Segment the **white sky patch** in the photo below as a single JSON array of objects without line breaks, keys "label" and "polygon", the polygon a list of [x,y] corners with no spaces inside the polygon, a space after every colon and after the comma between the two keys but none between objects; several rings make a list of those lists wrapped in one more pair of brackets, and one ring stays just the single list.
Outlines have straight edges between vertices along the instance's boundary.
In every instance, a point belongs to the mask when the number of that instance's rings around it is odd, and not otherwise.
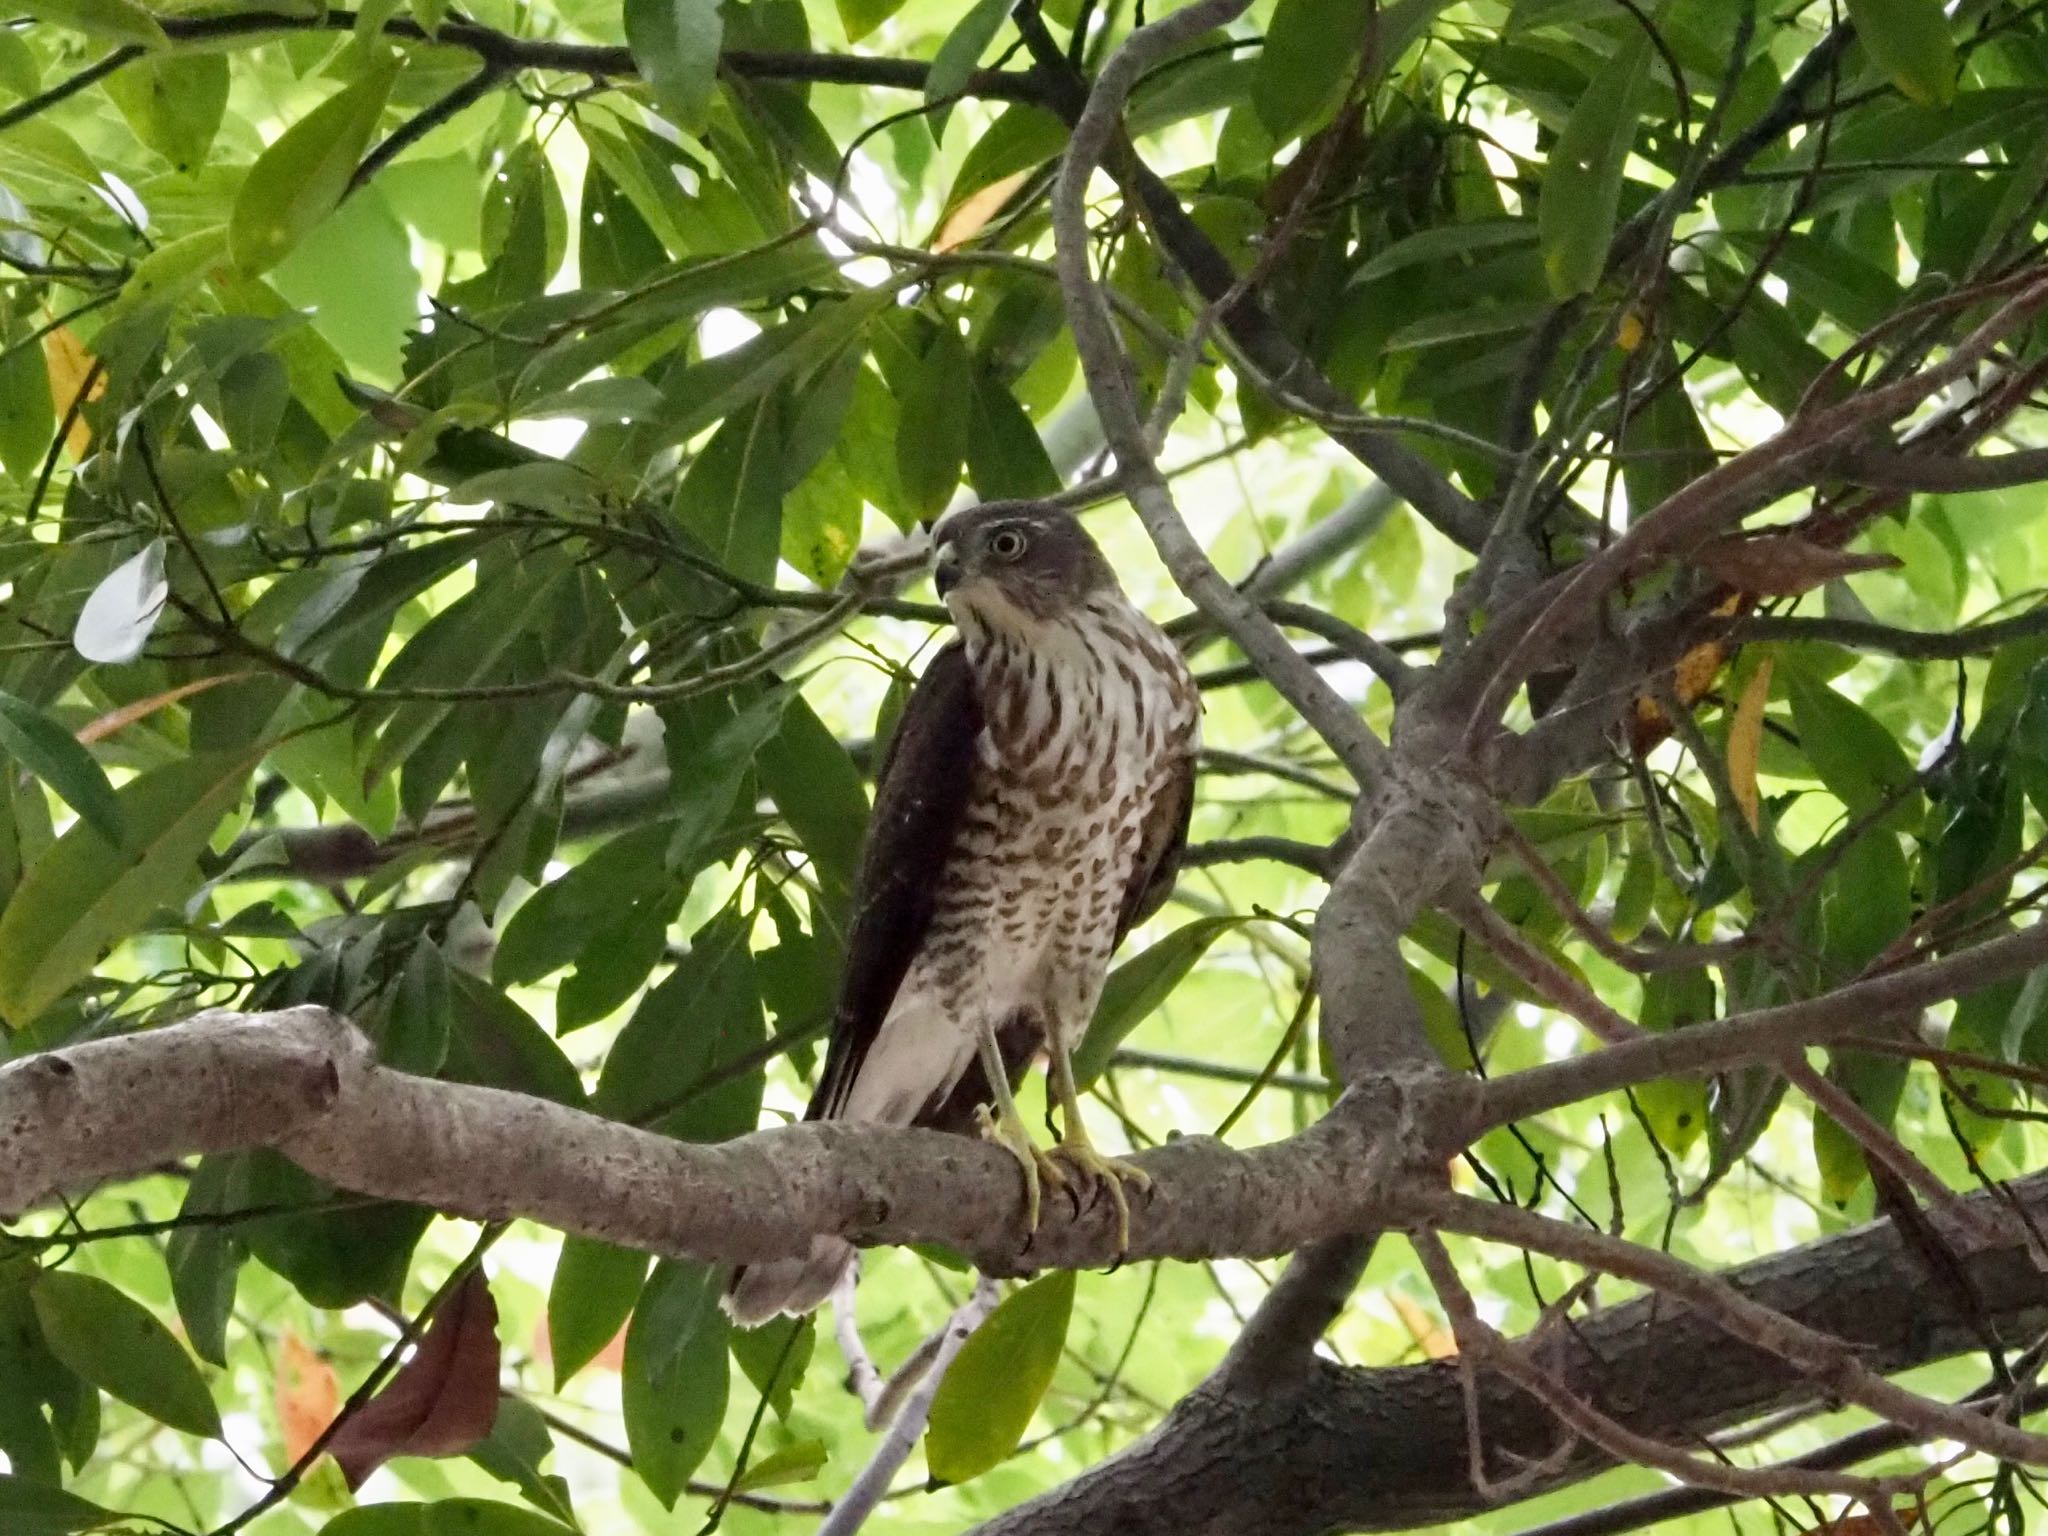
[{"label": "white sky patch", "polygon": [[511,423],[507,435],[520,444],[553,457],[565,457],[574,449],[588,428],[586,423],[570,418],[549,418],[537,420],[522,420]]},{"label": "white sky patch", "polygon": [[716,308],[705,313],[698,325],[698,337],[701,357],[708,359],[731,351],[760,334],[760,327],[738,311],[730,308]]}]

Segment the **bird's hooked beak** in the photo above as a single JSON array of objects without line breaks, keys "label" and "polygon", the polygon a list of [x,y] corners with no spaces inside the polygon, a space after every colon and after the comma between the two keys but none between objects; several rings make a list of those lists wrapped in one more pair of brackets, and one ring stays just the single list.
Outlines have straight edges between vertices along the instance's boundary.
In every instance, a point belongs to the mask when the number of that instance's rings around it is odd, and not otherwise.
[{"label": "bird's hooked beak", "polygon": [[958,582],[962,573],[960,556],[956,545],[949,542],[939,548],[934,571],[934,584],[938,595],[942,600]]}]

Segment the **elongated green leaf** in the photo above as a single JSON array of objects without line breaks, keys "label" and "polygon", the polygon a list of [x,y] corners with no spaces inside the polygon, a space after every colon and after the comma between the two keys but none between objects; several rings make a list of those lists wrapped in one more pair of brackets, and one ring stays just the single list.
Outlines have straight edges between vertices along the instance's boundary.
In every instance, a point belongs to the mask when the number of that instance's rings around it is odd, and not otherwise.
[{"label": "elongated green leaf", "polygon": [[1105,983],[1096,1011],[1071,1059],[1077,1087],[1085,1089],[1105,1071],[1116,1048],[1145,1018],[1155,1011],[1190,972],[1217,938],[1245,920],[1237,917],[1207,917],[1191,921],[1151,945],[1112,971]]},{"label": "elongated green leaf", "polygon": [[1356,72],[1373,8],[1346,0],[1280,0],[1275,6],[1253,79],[1252,100],[1259,117],[1279,146],[1319,124],[1335,107],[1343,89]]},{"label": "elongated green leaf", "polygon": [[[1796,673],[1787,676],[1787,690],[1802,751],[1830,792],[1858,816],[1872,812],[1888,795],[1908,789],[1916,774],[1895,737],[1865,710],[1824,685]],[[1915,790],[1905,795],[1898,811],[1886,824],[1909,827],[1917,822],[1920,794]]]},{"label": "elongated green leaf", "polygon": [[546,1516],[520,1507],[484,1499],[464,1498],[438,1501],[430,1504],[394,1503],[358,1507],[340,1514],[321,1528],[320,1536],[578,1536],[574,1529]]},{"label": "elongated green leaf", "polygon": [[1552,150],[1538,206],[1539,239],[1546,277],[1553,293],[1562,299],[1591,291],[1603,273],[1616,222],[1623,171],[1638,125],[1638,108],[1648,77],[1652,52],[1648,39],[1637,37],[1610,69],[1597,74],[1577,104]]},{"label": "elongated green leaf", "polygon": [[207,753],[166,764],[126,784],[117,796],[127,836],[117,845],[82,820],[31,865],[0,918],[0,1014],[16,1027],[30,1022],[88,972],[108,946],[131,933],[159,907],[175,901],[200,884],[199,856],[218,824],[236,802],[257,760],[247,753]]},{"label": "elongated green leaf", "polygon": [[118,843],[123,835],[123,823],[115,794],[101,767],[70,733],[22,699],[0,691],[0,749],[50,787],[109,843]]},{"label": "elongated green leaf", "polygon": [[662,434],[666,441],[682,442],[762,396],[787,378],[828,360],[885,305],[890,295],[885,290],[818,305],[799,317],[767,331],[731,351],[692,366],[671,377],[662,388],[668,403]]},{"label": "elongated green leaf", "polygon": [[965,87],[982,55],[996,35],[1009,11],[1009,0],[976,0],[950,32],[936,53],[926,79],[925,91],[927,102],[937,103],[955,95]]},{"label": "elongated green leaf", "polygon": [[917,424],[897,437],[897,467],[903,489],[920,516],[930,518],[942,511],[957,488],[971,430],[974,393],[973,363],[963,343],[950,328],[939,329],[921,360],[909,371],[899,399],[904,421]]},{"label": "elongated green leaf", "polygon": [[24,0],[16,9],[32,17],[117,43],[157,49],[169,48],[169,39],[149,9],[133,0]]},{"label": "elongated green leaf", "polygon": [[37,1277],[30,1294],[50,1352],[85,1380],[167,1425],[195,1435],[214,1437],[222,1433],[218,1411],[196,1365],[164,1325],[142,1306],[103,1280],[67,1271],[47,1271]]},{"label": "elongated green leaf", "polygon": [[592,1239],[570,1236],[564,1239],[549,1291],[547,1316],[550,1346],[557,1390],[594,1358],[626,1324],[641,1293],[648,1266],[647,1255]]},{"label": "elongated green leaf", "polygon": [[68,1536],[118,1522],[122,1517],[74,1495],[12,1474],[0,1474],[0,1527],[13,1536]]},{"label": "elongated green leaf", "polygon": [[1049,1385],[1065,1342],[1074,1297],[1075,1275],[1063,1270],[1034,1281],[1007,1296],[954,1359],[933,1400],[926,1440],[926,1457],[933,1477],[947,1483],[963,1483],[999,1464],[1018,1445]]},{"label": "elongated green leaf", "polygon": [[678,521],[701,539],[721,565],[740,577],[769,585],[780,549],[784,459],[783,412],[780,392],[775,392],[734,413],[719,427],[691,465],[676,492],[672,509]]},{"label": "elongated green leaf", "polygon": [[190,1183],[180,1214],[196,1220],[169,1235],[165,1249],[173,1295],[188,1342],[200,1358],[216,1366],[226,1365],[226,1331],[247,1249],[234,1227],[216,1225],[196,1219],[239,1208],[242,1160],[230,1154],[203,1159]]},{"label": "elongated green leaf", "polygon": [[1864,46],[1904,95],[1922,105],[1946,107],[1954,97],[1958,67],[1957,50],[1940,0],[1847,0],[1847,11]]},{"label": "elongated green leaf", "polygon": [[680,127],[693,131],[702,127],[716,78],[723,27],[719,0],[624,0],[624,28],[628,46],[664,112]]},{"label": "elongated green leaf", "polygon": [[230,72],[226,55],[215,52],[192,52],[165,56],[133,65],[108,78],[107,89],[139,140],[169,161],[176,171],[189,176],[204,167],[209,149],[222,122],[229,94]]},{"label": "elongated green leaf", "polygon": [[723,1273],[712,1266],[666,1261],[657,1266],[640,1299],[628,1331],[621,1387],[623,1416],[635,1471],[664,1506],[672,1507],[717,1436],[729,1391],[728,1322],[718,1306]]},{"label": "elongated green leaf", "polygon": [[32,481],[39,473],[54,432],[56,418],[49,373],[41,346],[23,335],[0,352],[0,464],[17,480]]},{"label": "elongated green leaf", "polygon": [[340,202],[372,138],[396,74],[396,62],[382,61],[288,128],[252,165],[235,200],[228,225],[228,249],[235,266],[248,275],[260,274],[275,265],[331,213]]}]

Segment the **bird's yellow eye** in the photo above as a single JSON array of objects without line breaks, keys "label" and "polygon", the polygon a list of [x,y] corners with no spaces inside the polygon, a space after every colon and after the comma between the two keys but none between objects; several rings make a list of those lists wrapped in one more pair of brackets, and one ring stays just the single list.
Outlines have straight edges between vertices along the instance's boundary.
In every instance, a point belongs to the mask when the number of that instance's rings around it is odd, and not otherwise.
[{"label": "bird's yellow eye", "polygon": [[990,550],[997,557],[1004,560],[1015,560],[1024,554],[1028,542],[1024,533],[1012,526],[996,530],[991,536],[989,543]]}]

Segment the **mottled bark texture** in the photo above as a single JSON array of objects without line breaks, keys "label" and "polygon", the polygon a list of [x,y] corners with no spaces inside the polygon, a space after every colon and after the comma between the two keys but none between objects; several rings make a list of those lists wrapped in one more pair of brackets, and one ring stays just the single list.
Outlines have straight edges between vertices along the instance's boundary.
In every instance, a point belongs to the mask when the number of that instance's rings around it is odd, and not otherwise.
[{"label": "mottled bark texture", "polygon": [[[1078,1478],[978,1528],[979,1536],[1315,1536],[1325,1532],[1409,1529],[1467,1518],[1489,1507],[1471,1487],[1458,1371],[1449,1363],[1393,1368],[1346,1368],[1317,1357],[1300,1371],[1250,1382],[1223,1372],[1178,1404],[1151,1434]],[[1547,1343],[1544,1361],[1600,1409],[1638,1432],[1686,1446],[1704,1434],[1818,1398],[1816,1384],[1772,1356],[1731,1338],[1669,1298],[1647,1298],[1594,1314]],[[1950,1282],[1931,1276],[1886,1221],[1740,1267],[1727,1276],[1750,1298],[1851,1343],[1870,1368],[1889,1373],[1984,1348],[1974,1320]],[[2020,1221],[2007,1220],[2007,1240],[1969,1252],[1964,1263],[1989,1329],[2002,1344],[2017,1348],[2048,1323],[2048,1277],[2034,1264]],[[1548,1411],[1497,1378],[1482,1378],[1482,1413],[1492,1477],[1504,1477],[1557,1448],[1559,1430]],[[1590,1477],[1612,1463],[1586,1446],[1552,1475],[1523,1493],[1530,1496]],[[2010,1187],[2036,1221],[2048,1215],[2048,1175],[2034,1175]],[[1999,1197],[1981,1192],[1969,1201],[1990,1213]]]}]

